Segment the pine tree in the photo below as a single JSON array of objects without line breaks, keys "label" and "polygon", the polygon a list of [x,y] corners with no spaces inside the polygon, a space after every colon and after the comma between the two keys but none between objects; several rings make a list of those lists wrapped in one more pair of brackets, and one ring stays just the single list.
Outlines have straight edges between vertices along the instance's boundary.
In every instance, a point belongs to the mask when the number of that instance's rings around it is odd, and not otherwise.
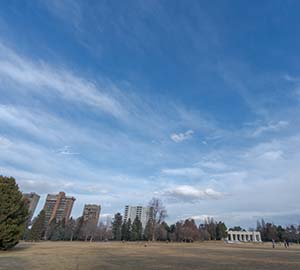
[{"label": "pine tree", "polygon": [[65,221],[63,218],[63,220],[58,222],[54,228],[54,229],[51,235],[50,239],[51,241],[55,241],[64,240],[65,230]]},{"label": "pine tree", "polygon": [[121,240],[122,236],[121,227],[122,229],[122,215],[120,213],[116,213],[118,214],[115,214],[114,219],[112,225],[112,227],[113,239],[119,241]]},{"label": "pine tree", "polygon": [[41,240],[45,232],[45,212],[43,209],[39,214],[37,218],[35,219],[30,231],[28,240],[33,241],[37,241]]},{"label": "pine tree", "polygon": [[46,240],[50,240],[51,239],[53,234],[55,230],[58,225],[55,218],[51,220],[50,224],[47,225],[45,236]]},{"label": "pine tree", "polygon": [[22,193],[20,192],[17,184],[14,178],[10,177],[5,177],[0,175],[0,249],[5,250],[11,248],[17,244],[22,237],[24,233],[29,213],[28,212],[28,208],[25,203],[22,197]]},{"label": "pine tree", "polygon": [[226,225],[224,225],[226,224],[220,221],[217,225],[216,228],[216,238],[217,240],[221,240],[225,238],[227,235],[226,231],[227,229]]},{"label": "pine tree", "polygon": [[126,241],[130,241],[131,239],[132,226],[131,225],[131,219],[127,219],[129,220],[126,223],[125,221],[123,222],[121,230],[122,234],[122,240]]},{"label": "pine tree", "polygon": [[138,217],[136,217],[132,225],[131,233],[130,238],[131,241],[140,241],[142,237],[142,224]]},{"label": "pine tree", "polygon": [[150,241],[148,240],[152,240],[153,230],[153,224],[152,220],[149,220],[146,225],[144,232],[144,239]]},{"label": "pine tree", "polygon": [[132,241],[137,241],[138,239],[138,231],[137,222],[138,218],[136,217],[132,225],[130,239]]},{"label": "pine tree", "polygon": [[126,237],[126,241],[127,240],[129,241],[131,238],[132,226],[131,219],[129,218],[126,224],[126,235],[125,233]]}]

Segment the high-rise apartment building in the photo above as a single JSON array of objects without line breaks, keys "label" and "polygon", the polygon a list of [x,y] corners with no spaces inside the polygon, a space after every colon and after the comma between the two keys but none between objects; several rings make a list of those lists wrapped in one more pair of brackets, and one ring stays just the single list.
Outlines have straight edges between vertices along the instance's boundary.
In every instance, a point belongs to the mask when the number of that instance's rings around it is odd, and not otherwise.
[{"label": "high-rise apartment building", "polygon": [[57,195],[53,194],[48,194],[46,200],[44,207],[45,213],[45,222],[49,224],[54,218],[58,223],[58,221],[62,221],[64,218],[66,223],[68,222],[72,209],[75,199],[74,197],[67,197],[65,193],[60,191]]},{"label": "high-rise apartment building", "polygon": [[29,212],[28,223],[32,222],[31,221],[37,206],[40,198],[40,196],[34,192],[30,192],[32,193],[23,193],[23,198],[27,199],[26,200],[26,204],[28,205]]},{"label": "high-rise apartment building", "polygon": [[148,221],[152,218],[153,213],[153,209],[151,207],[133,206],[126,205],[125,208],[124,217],[124,221],[127,222],[130,218],[132,223],[137,216],[141,222],[144,229],[145,229],[146,226]]},{"label": "high-rise apartment building", "polygon": [[84,206],[83,215],[83,221],[89,223],[96,225],[98,224],[100,215],[101,207],[100,205],[91,204],[87,204]]}]

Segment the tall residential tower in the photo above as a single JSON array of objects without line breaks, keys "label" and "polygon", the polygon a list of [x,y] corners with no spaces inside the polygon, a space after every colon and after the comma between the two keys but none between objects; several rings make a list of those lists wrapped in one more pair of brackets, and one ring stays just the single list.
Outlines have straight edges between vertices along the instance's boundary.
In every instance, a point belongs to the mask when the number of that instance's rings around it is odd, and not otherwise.
[{"label": "tall residential tower", "polygon": [[45,219],[46,223],[50,224],[51,221],[55,219],[57,221],[55,222],[62,221],[64,218],[66,223],[68,222],[72,209],[75,199],[74,197],[67,197],[65,193],[64,192],[60,192],[56,195],[52,194],[48,194],[46,200],[44,207],[45,213],[46,218]]},{"label": "tall residential tower", "polygon": [[141,222],[144,230],[149,220],[150,219],[152,218],[152,214],[153,212],[151,207],[133,206],[126,205],[125,207],[124,220],[126,223],[130,218],[132,223],[137,216]]},{"label": "tall residential tower", "polygon": [[40,196],[34,192],[30,192],[32,193],[23,193],[23,198],[27,199],[26,200],[26,204],[28,205],[29,212],[28,223],[30,224],[31,221],[37,206],[40,198]]},{"label": "tall residential tower", "polygon": [[90,204],[85,204],[83,212],[83,221],[87,223],[90,223],[96,225],[98,224],[100,215],[101,207],[100,205]]}]

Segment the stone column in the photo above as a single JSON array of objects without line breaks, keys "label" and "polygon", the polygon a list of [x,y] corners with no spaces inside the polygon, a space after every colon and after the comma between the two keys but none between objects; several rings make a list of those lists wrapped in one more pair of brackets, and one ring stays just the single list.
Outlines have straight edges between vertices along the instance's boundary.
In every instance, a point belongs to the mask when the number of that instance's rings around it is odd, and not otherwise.
[{"label": "stone column", "polygon": [[259,232],[257,232],[257,241],[260,242],[261,242],[261,236]]}]

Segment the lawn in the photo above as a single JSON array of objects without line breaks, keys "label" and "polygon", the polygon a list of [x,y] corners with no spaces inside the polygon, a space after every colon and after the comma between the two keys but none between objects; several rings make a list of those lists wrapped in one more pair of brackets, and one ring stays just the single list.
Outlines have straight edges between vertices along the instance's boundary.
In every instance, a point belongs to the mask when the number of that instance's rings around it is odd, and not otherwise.
[{"label": "lawn", "polygon": [[53,270],[62,269],[76,269],[80,270],[93,269],[131,269],[186,269],[219,270],[258,269],[287,270],[291,269],[300,270],[300,245],[294,245],[287,249],[282,246],[278,246],[273,250],[270,243],[258,244],[226,244],[222,242],[207,242],[184,244],[186,243],[152,243],[145,245],[145,243],[96,242],[98,243],[72,242],[42,242],[38,243],[21,243],[16,247],[10,251],[0,252],[0,270],[33,269]]}]

